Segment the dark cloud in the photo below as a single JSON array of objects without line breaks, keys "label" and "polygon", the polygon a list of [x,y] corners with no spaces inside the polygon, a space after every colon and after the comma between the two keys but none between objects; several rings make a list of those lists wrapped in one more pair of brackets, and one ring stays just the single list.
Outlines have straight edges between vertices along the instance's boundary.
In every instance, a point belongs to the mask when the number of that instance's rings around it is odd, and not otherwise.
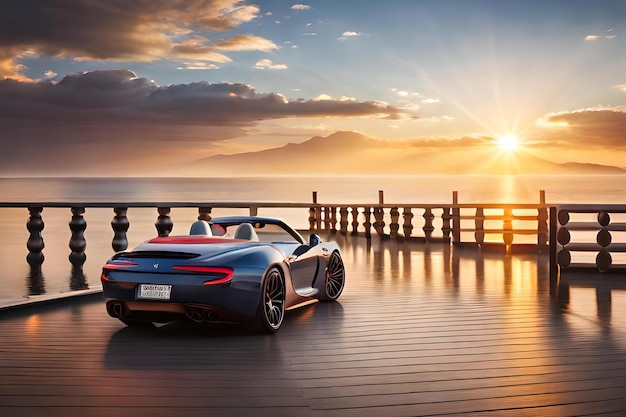
[{"label": "dark cloud", "polygon": [[587,109],[570,112],[561,112],[548,115],[541,120],[541,124],[544,128],[539,134],[553,143],[575,145],[582,145],[588,147],[619,148],[626,148],[626,107],[612,108]]},{"label": "dark cloud", "polygon": [[[222,31],[236,27],[257,17],[260,11],[258,6],[235,0],[88,0],[2,0],[0,4],[0,76],[19,78],[20,74],[16,61],[24,54],[71,57],[87,60],[124,60],[149,61],[167,57],[202,59],[226,63],[229,59],[222,54],[215,52],[215,46],[206,39],[194,33],[199,30],[210,31]],[[220,49],[229,51],[248,50],[269,50],[277,48],[272,42],[256,36],[239,35],[235,39],[220,41],[227,46]]]},{"label": "dark cloud", "polygon": [[219,83],[215,84],[204,82],[166,86],[160,86],[127,70],[109,70],[83,73],[67,76],[60,83],[22,83],[11,80],[0,81],[0,95],[4,98],[0,103],[0,123],[5,126],[21,123],[36,123],[49,122],[62,123],[75,122],[83,124],[139,124],[147,122],[165,125],[248,125],[260,120],[293,117],[340,117],[361,116],[398,118],[404,115],[397,108],[378,102],[362,102],[339,100],[290,100],[278,93],[259,93],[250,85],[239,83]]},{"label": "dark cloud", "polygon": [[86,156],[95,155],[117,161],[149,160],[156,155],[182,158],[191,151],[197,157],[214,143],[245,135],[245,129],[253,127],[257,121],[295,117],[358,117],[391,118],[408,117],[392,106],[378,102],[361,102],[342,100],[290,100],[278,93],[260,93],[251,86],[243,83],[197,83],[160,86],[127,70],[107,70],[68,75],[58,83],[44,82],[20,82],[10,79],[0,80],[0,127],[3,152],[0,156],[0,164],[5,169],[26,163],[31,173],[35,165],[52,167],[63,166],[66,160],[71,160],[75,168],[81,165],[94,166],[94,161]]}]

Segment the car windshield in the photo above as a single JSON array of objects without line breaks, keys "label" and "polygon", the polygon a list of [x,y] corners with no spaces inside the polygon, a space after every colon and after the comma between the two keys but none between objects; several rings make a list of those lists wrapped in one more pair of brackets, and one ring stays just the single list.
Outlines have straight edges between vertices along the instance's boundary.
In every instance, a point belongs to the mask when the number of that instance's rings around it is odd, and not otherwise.
[{"label": "car windshield", "polygon": [[[252,225],[254,232],[258,238],[258,241],[263,242],[298,242],[296,238],[280,226],[276,224],[260,223],[249,223]],[[232,237],[233,238],[237,237],[242,238],[237,234],[241,224],[227,225],[215,224],[211,226],[213,234],[216,236]],[[244,239],[250,239],[247,235]]]}]

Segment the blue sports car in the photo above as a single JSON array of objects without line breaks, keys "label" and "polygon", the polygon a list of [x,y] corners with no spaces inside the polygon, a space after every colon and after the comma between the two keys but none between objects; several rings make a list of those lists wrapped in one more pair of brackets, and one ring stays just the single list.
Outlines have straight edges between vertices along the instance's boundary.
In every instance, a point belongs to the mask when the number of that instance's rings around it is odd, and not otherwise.
[{"label": "blue sports car", "polygon": [[341,295],[345,281],[345,270],[338,244],[324,241],[316,234],[311,234],[307,241],[295,230],[279,219],[248,216],[214,218],[209,222],[199,220],[192,224],[189,235],[160,237],[153,238],[128,251],[117,253],[104,264],[101,278],[107,313],[130,326],[142,326],[184,319],[199,322],[223,322],[249,324],[261,331],[275,333],[283,322],[285,311],[318,301],[334,301]]}]

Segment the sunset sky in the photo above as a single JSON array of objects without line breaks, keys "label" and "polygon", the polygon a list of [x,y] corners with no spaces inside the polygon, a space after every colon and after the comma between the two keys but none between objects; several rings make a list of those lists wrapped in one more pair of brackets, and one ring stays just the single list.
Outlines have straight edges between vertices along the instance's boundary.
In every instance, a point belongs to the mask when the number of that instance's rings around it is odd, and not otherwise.
[{"label": "sunset sky", "polygon": [[281,0],[268,1],[192,0],[1,0],[0,5],[0,130],[2,175],[37,173],[59,174],[157,174],[168,167],[217,154],[260,150],[346,130],[380,139],[426,142],[433,149],[469,146],[505,153],[502,137],[520,141],[510,152],[525,152],[556,162],[585,162],[626,167],[626,0],[356,0],[292,2]]}]

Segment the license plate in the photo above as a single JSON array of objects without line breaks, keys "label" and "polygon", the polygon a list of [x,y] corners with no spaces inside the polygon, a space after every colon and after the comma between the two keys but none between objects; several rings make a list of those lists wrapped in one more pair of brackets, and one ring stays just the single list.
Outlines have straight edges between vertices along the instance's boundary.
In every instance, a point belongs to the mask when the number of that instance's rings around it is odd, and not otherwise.
[{"label": "license plate", "polygon": [[171,289],[172,285],[143,284],[140,285],[139,291],[138,298],[151,299],[156,299],[169,300],[170,298]]}]

